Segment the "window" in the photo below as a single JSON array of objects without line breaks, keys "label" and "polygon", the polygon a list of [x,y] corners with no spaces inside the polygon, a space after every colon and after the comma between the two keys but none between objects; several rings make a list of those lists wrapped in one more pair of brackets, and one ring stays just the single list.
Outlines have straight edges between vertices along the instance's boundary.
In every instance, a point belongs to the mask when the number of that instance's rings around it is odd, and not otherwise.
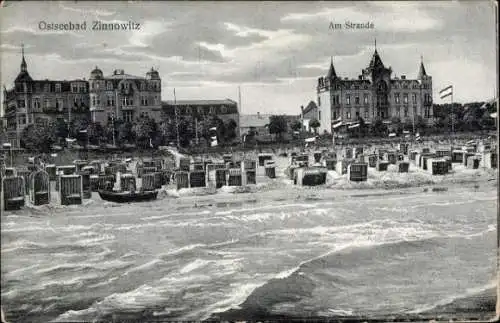
[{"label": "window", "polygon": [[91,89],[94,90],[95,88],[95,83],[93,82],[91,82]]},{"label": "window", "polygon": [[99,82],[95,82],[95,89],[98,90],[99,88]]},{"label": "window", "polygon": [[[203,114],[203,107],[199,106],[197,109],[197,113],[199,114]],[[155,99],[156,101],[156,97],[155,95]],[[156,105],[156,102],[155,103]]]},{"label": "window", "polygon": [[425,112],[424,110],[425,115],[423,115],[427,118],[430,118],[430,107],[425,107]]},{"label": "window", "polygon": [[128,105],[131,106],[134,104],[134,101],[132,97],[130,98],[129,99]]},{"label": "window", "polygon": [[400,108],[396,108],[396,116],[399,117],[400,117]]},{"label": "window", "polygon": [[321,106],[321,99],[318,95],[318,106]]},{"label": "window", "polygon": [[113,86],[111,82],[108,81],[107,84],[107,90],[113,90]]},{"label": "window", "polygon": [[20,115],[19,118],[19,124],[23,125],[26,124],[26,115],[22,114],[24,115]]},{"label": "window", "polygon": [[44,88],[44,92],[50,92],[50,84],[48,83],[46,84],[45,84]]},{"label": "window", "polygon": [[346,104],[349,105],[350,105],[350,95],[346,95]]},{"label": "window", "polygon": [[400,102],[400,97],[399,93],[395,93],[395,100],[396,104],[399,104]]},{"label": "window", "polygon": [[57,99],[56,100],[56,107],[57,111],[61,112],[63,109],[63,100],[59,98]]},{"label": "window", "polygon": [[75,105],[79,105],[80,101],[80,97],[76,96],[73,98],[74,104]]},{"label": "window", "polygon": [[19,107],[21,108],[25,108],[26,107],[26,103],[25,100],[19,100]]},{"label": "window", "polygon": [[321,120],[321,111],[318,111],[318,119]]},{"label": "window", "polygon": [[114,106],[115,104],[115,102],[114,95],[108,95],[107,98],[107,106]]},{"label": "window", "polygon": [[369,116],[369,112],[368,109],[365,109],[364,113],[364,117],[366,120]]},{"label": "window", "polygon": [[125,122],[132,122],[133,120],[133,111],[129,110],[125,110],[127,111],[123,111],[123,118]]},{"label": "window", "polygon": [[189,114],[193,113],[192,112],[192,108],[188,106],[186,109],[186,113]]},{"label": "window", "polygon": [[50,106],[50,101],[47,97],[44,101],[44,108],[49,108]]},{"label": "window", "polygon": [[364,94],[364,104],[368,104],[368,94]]},{"label": "window", "polygon": [[335,110],[333,113],[333,119],[336,120],[337,118],[337,113]]},{"label": "window", "polygon": [[86,85],[84,84],[79,84],[78,88],[78,92],[85,93],[86,93]]},{"label": "window", "polygon": [[415,116],[417,112],[417,107],[415,106],[413,106],[413,115]]},{"label": "window", "polygon": [[360,112],[358,111],[356,111],[356,117],[359,118],[360,116]]},{"label": "window", "polygon": [[[141,96],[141,105],[143,106],[147,106],[148,104],[147,96],[143,96],[145,95]],[[141,85],[143,84],[142,82]]]},{"label": "window", "polygon": [[40,99],[38,98],[34,98],[33,101],[33,110],[39,110],[40,108]]},{"label": "window", "polygon": [[417,97],[416,93],[412,93],[412,101],[415,105],[417,102]]},{"label": "window", "polygon": [[216,108],[212,106],[210,108],[210,114],[215,114],[216,112]]},{"label": "window", "polygon": [[404,108],[404,117],[408,117],[408,108],[406,105]]},{"label": "window", "polygon": [[227,114],[227,107],[226,106],[222,106],[221,109],[221,113],[225,114],[226,112]]},{"label": "window", "polygon": [[95,95],[93,95],[92,98],[92,105],[97,106],[95,105],[100,105],[100,100],[99,96]]},{"label": "window", "polygon": [[346,117],[347,119],[351,119],[351,112],[349,111],[346,112]]},{"label": "window", "polygon": [[408,103],[408,95],[409,94],[405,93],[403,95],[403,103],[406,104]]},{"label": "window", "polygon": [[157,105],[159,104],[159,100],[158,96],[155,96],[154,99],[154,104]]},{"label": "window", "polygon": [[61,92],[61,84],[60,83],[56,83],[55,86],[55,92]]},{"label": "window", "polygon": [[356,96],[355,99],[355,104],[359,104],[360,103],[360,99],[359,96]]},{"label": "window", "polygon": [[146,86],[144,82],[142,82],[141,81],[140,86],[141,91],[144,91],[146,88]]}]

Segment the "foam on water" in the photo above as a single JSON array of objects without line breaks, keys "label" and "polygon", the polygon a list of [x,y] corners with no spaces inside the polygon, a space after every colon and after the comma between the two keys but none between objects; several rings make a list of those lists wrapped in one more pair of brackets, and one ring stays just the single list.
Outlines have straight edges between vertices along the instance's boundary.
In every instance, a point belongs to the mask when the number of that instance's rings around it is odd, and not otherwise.
[{"label": "foam on water", "polygon": [[[200,210],[181,199],[165,199],[154,203],[105,209],[105,203],[94,203],[66,214],[58,213],[48,218],[10,216],[2,226],[2,236],[8,233],[8,239],[2,238],[2,253],[20,255],[13,259],[1,281],[8,283],[1,297],[8,303],[23,302],[24,293],[49,291],[47,297],[54,297],[56,288],[70,288],[89,297],[88,308],[75,311],[77,303],[65,304],[63,313],[53,309],[57,321],[90,320],[121,312],[139,312],[154,309],[153,316],[195,320],[207,318],[213,313],[239,307],[255,290],[275,280],[282,281],[297,276],[310,277],[305,268],[312,263],[341,252],[348,254],[364,249],[368,253],[375,247],[397,245],[396,250],[417,249],[424,243],[428,248],[445,245],[432,239],[447,238],[458,239],[483,237],[496,229],[487,216],[497,199],[491,193],[475,192],[450,192],[446,194],[429,194],[374,196],[353,199],[332,197],[325,193],[288,187],[284,201],[273,199],[273,193],[252,192],[252,198],[260,204],[254,205],[244,201],[239,205],[228,203],[222,211],[216,204],[236,197],[229,191],[218,193],[213,202],[209,199],[196,203],[209,205],[210,209]],[[31,287],[27,281],[23,293],[14,293],[15,280],[30,275],[38,283]],[[329,304],[322,310],[329,315],[350,315],[353,309]],[[477,213],[475,217],[455,219],[452,215],[469,207]],[[409,261],[402,252],[392,259],[395,263]],[[29,257],[34,250],[40,263],[30,262]],[[295,305],[284,302],[283,307]],[[53,299],[55,303],[68,301]],[[35,302],[30,310],[40,305]],[[54,259],[61,259],[57,266]],[[439,267],[445,273],[447,268]]]}]

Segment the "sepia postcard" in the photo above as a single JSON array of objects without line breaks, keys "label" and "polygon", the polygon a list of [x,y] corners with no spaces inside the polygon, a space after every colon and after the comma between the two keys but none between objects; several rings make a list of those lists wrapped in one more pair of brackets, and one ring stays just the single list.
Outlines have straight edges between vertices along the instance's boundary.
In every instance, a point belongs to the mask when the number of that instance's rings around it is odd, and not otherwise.
[{"label": "sepia postcard", "polygon": [[69,322],[304,321],[384,322],[493,321],[500,315],[498,212],[498,1],[335,1],[6,1],[0,1],[0,99],[1,321],[15,323]]}]

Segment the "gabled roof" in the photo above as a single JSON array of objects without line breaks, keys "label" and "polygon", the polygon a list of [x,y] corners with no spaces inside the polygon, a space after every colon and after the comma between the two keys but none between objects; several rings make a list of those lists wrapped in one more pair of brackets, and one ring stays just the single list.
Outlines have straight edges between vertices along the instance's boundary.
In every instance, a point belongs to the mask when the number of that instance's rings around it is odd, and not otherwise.
[{"label": "gabled roof", "polygon": [[385,68],[385,67],[376,49],[375,49],[374,53],[368,67],[368,70],[371,70],[379,68]]},{"label": "gabled roof", "polygon": [[309,112],[314,109],[317,109],[317,106],[315,102],[314,101],[310,101],[306,108],[304,109],[303,114],[307,114]]},{"label": "gabled roof", "polygon": [[425,68],[423,64],[423,62],[421,62],[418,75],[418,78],[421,79],[425,76],[427,76]]},{"label": "gabled roof", "polygon": [[15,83],[20,82],[29,82],[33,81],[33,80],[27,71],[24,71],[19,73],[15,80]]},{"label": "gabled roof", "polygon": [[335,79],[337,77],[336,72],[333,65],[333,58],[331,58],[331,62],[328,74],[327,73],[327,78],[331,80]]}]

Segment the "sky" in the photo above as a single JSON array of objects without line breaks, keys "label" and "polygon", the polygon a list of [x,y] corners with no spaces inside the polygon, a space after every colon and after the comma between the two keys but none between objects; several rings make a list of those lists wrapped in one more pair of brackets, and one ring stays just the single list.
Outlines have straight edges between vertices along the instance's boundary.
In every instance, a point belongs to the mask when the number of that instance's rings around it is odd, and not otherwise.
[{"label": "sky", "polygon": [[[22,42],[30,75],[35,79],[55,79],[64,80],[88,78],[96,65],[108,76],[116,69],[123,69],[128,74],[143,76],[153,67],[158,70],[162,79],[162,100],[172,100],[175,87],[177,99],[231,99],[238,102],[238,86],[241,90],[240,114],[300,114],[300,106],[317,99],[316,86],[318,77],[326,76],[332,57],[337,75],[355,79],[368,64],[376,46],[384,64],[393,68],[393,76],[415,78],[422,58],[427,72],[433,79],[434,103],[443,103],[437,92],[449,84],[454,85],[454,102],[484,101],[494,97],[497,86],[497,55],[495,8],[492,1],[329,2],[140,2],[136,1],[90,2],[63,1],[20,3],[3,1],[0,10],[0,78],[3,85],[10,89],[20,68]],[[139,30],[92,31],[93,21],[141,24]],[[44,23],[81,23],[86,21],[87,31],[51,31],[42,29]],[[373,23],[373,29],[346,30],[330,28],[330,24],[344,24],[349,21],[356,23]]]}]

